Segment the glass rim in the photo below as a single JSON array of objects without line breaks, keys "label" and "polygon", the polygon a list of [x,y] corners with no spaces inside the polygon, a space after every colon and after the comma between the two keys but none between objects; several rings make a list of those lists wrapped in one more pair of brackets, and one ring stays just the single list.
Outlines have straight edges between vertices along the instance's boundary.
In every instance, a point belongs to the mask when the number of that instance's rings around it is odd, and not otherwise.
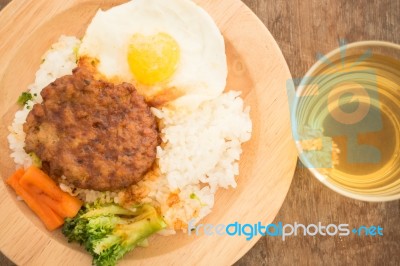
[{"label": "glass rim", "polygon": [[[307,158],[304,153],[300,141],[295,139],[295,144],[298,152],[298,156],[300,160],[313,175],[316,178],[323,184],[330,189],[346,197],[358,200],[370,202],[383,202],[392,201],[400,199],[400,193],[392,195],[383,196],[373,195],[365,195],[349,191],[330,182],[327,177],[316,168],[312,166],[311,162]],[[347,49],[357,47],[371,46],[391,48],[400,51],[400,44],[385,41],[375,40],[370,40],[366,41],[359,41],[347,44],[345,44]],[[305,74],[301,80],[295,91],[295,95],[300,95],[306,87],[305,84],[312,78],[312,74],[323,64],[323,60],[319,59],[312,66]],[[300,97],[294,97],[291,110],[291,127],[293,132],[298,129],[295,122],[296,120],[296,112]],[[329,58],[341,52],[343,48],[339,47],[325,54],[325,57]]]}]

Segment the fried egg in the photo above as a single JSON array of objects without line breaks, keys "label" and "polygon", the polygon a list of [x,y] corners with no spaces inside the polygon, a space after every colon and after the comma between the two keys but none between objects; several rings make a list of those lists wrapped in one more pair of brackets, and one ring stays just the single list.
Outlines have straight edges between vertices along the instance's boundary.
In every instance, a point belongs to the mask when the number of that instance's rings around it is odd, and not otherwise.
[{"label": "fried egg", "polygon": [[222,93],[226,85],[227,69],[224,40],[217,26],[210,16],[205,11],[190,0],[133,0],[105,11],[99,10],[88,27],[79,50],[79,55],[82,60],[89,58],[98,72],[109,80],[116,82],[128,82],[133,83],[141,94],[145,96],[148,101],[162,104],[169,102],[176,106],[194,107],[206,100],[213,99]]}]

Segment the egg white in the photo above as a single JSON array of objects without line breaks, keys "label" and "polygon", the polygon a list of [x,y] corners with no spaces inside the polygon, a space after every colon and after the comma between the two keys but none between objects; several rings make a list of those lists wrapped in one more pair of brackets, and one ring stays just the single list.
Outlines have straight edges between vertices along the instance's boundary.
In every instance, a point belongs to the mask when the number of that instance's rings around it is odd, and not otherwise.
[{"label": "egg white", "polygon": [[88,27],[79,50],[79,57],[86,56],[98,59],[97,70],[106,77],[111,78],[117,77],[123,81],[130,82],[140,87],[135,80],[129,68],[127,57],[129,42],[132,35],[136,33],[147,35],[153,35],[159,33],[165,33],[173,37],[180,47],[180,58],[177,69],[170,79],[163,83],[155,85],[157,91],[167,90],[174,87],[184,95],[173,101],[174,105],[191,107],[196,106],[205,100],[212,99],[221,94],[225,88],[227,75],[227,67],[224,40],[217,26],[207,12],[189,0],[133,0],[105,11],[99,10]]}]

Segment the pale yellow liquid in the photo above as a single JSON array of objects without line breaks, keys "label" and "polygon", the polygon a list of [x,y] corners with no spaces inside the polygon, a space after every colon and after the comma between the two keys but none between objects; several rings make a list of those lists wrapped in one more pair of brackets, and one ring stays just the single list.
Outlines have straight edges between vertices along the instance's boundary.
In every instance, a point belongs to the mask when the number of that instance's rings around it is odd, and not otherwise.
[{"label": "pale yellow liquid", "polygon": [[[400,61],[392,57],[375,54],[361,60],[362,54],[355,53],[350,56],[330,60],[330,64],[323,65],[313,74],[314,82],[318,84],[319,92],[313,96],[299,102],[297,117],[299,124],[308,125],[314,128],[323,130],[323,135],[331,138],[340,151],[334,166],[323,171],[329,181],[337,186],[354,193],[377,196],[384,195],[394,195],[400,193],[400,65]],[[332,90],[351,89],[358,84],[368,92],[372,92],[373,97],[362,95],[357,97],[347,96],[341,96],[346,110],[341,111],[351,113],[362,105],[368,112],[365,119],[371,125],[365,124],[359,129],[351,130],[351,125],[339,123],[336,119],[340,119],[340,115],[333,116],[328,107],[327,96]],[[355,149],[361,145],[367,145],[379,151],[379,160],[370,154],[361,152],[350,159],[351,147]],[[349,140],[349,134],[356,136],[354,140]],[[348,141],[353,141],[353,146],[349,145]],[[348,132],[342,135],[337,132]]]}]

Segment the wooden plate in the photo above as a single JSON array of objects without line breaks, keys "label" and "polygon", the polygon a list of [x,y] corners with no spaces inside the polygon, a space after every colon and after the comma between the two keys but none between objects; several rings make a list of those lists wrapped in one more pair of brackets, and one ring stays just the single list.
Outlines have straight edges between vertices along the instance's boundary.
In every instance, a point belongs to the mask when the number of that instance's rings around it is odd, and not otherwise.
[{"label": "wooden plate", "polygon": [[[290,185],[296,162],[296,150],[291,137],[288,103],[286,93],[286,83],[291,77],[286,63],[275,41],[269,32],[259,20],[241,1],[235,0],[218,1],[208,0],[198,0],[198,4],[211,14],[224,35],[229,68],[228,89],[241,90],[246,103],[251,106],[251,116],[253,123],[252,139],[243,146],[244,151],[240,163],[240,172],[237,189],[218,191],[213,212],[202,223],[256,223],[260,221],[264,224],[271,223],[279,210]],[[39,0],[35,1],[13,0],[0,14],[0,93],[0,115],[1,119],[0,136],[0,175],[4,181],[16,168],[10,157],[7,140],[8,128],[18,107],[15,103],[19,95],[34,79],[34,74],[39,67],[41,55],[63,34],[82,37],[88,24],[98,8],[106,9],[126,1],[122,0],[106,1],[84,0],[54,1]],[[0,183],[0,248],[3,253],[19,265],[91,265],[91,256],[77,245],[69,244],[59,231],[54,233],[47,232],[41,223],[23,202],[17,201],[15,193],[1,181]],[[151,239],[150,248],[136,248],[121,261],[120,265],[126,265],[130,263],[145,264],[206,264],[211,262],[216,265],[224,265],[233,263],[243,255],[256,243],[260,235],[247,242],[243,236],[190,236],[180,233],[171,237],[156,236]]]}]

